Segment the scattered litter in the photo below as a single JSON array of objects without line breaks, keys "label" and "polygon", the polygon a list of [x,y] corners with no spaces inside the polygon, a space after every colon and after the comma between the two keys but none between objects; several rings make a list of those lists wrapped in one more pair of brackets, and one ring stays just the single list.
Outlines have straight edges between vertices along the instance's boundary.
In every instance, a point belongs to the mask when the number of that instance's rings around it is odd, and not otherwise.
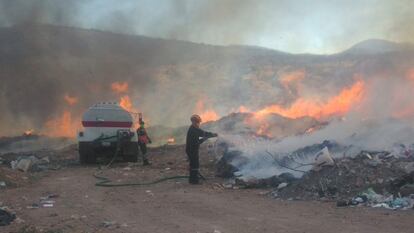
[{"label": "scattered litter", "polygon": [[53,204],[56,202],[53,200],[42,200],[41,203],[44,204]]},{"label": "scattered litter", "polygon": [[277,188],[278,189],[283,189],[284,188],[289,184],[284,182],[280,184],[279,184]]},{"label": "scattered litter", "polygon": [[16,223],[20,224],[25,223],[25,220],[24,220],[19,217],[18,216],[15,220]]},{"label": "scattered litter", "polygon": [[41,197],[40,196],[40,200],[46,200],[59,197],[59,195],[57,194],[49,194],[49,195]]},{"label": "scattered litter", "polygon": [[26,172],[30,169],[33,163],[34,162],[30,159],[22,159],[14,161],[11,163],[12,169],[17,170],[15,169],[20,170]]},{"label": "scattered litter", "polygon": [[38,209],[40,207],[39,204],[35,203],[32,204],[32,205],[25,207],[28,209]]},{"label": "scattered litter", "polygon": [[227,184],[223,184],[223,187],[227,189],[232,189],[233,188],[233,184],[229,183],[225,183]]},{"label": "scattered litter", "polygon": [[33,170],[47,170],[48,168],[47,164],[51,163],[48,156],[41,158],[40,159],[33,155],[30,156],[21,156],[19,157],[15,160],[10,162],[12,170],[19,170],[25,172],[27,172]]},{"label": "scattered litter", "polygon": [[55,207],[54,206],[54,204],[50,203],[46,203],[42,204],[42,207],[47,208]]},{"label": "scattered litter", "polygon": [[6,182],[4,181],[0,181],[0,188],[6,187]]},{"label": "scattered litter", "polygon": [[16,219],[16,216],[14,214],[10,213],[9,212],[5,210],[0,208],[0,226],[4,226],[8,225]]},{"label": "scattered litter", "polygon": [[401,209],[412,209],[414,206],[414,197],[410,196],[411,197],[402,197],[394,198],[394,195],[387,195],[389,196],[378,194],[371,188],[370,188],[365,191],[359,194],[355,197],[348,201],[343,200],[337,201],[337,207],[354,206],[361,205],[365,206],[369,206],[377,208],[382,207],[380,208],[394,209],[392,210]]},{"label": "scattered litter", "polygon": [[116,224],[116,222],[114,221],[105,221],[101,223],[100,226],[106,228],[110,227]]}]

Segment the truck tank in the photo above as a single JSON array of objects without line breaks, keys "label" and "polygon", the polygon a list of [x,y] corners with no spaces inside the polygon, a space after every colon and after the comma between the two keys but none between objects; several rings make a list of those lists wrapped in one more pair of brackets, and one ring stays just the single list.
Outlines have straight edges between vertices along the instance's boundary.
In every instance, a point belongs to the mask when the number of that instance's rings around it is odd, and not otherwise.
[{"label": "truck tank", "polygon": [[137,137],[134,126],[134,119],[130,112],[127,111],[120,106],[115,102],[104,102],[96,104],[91,107],[83,114],[82,121],[83,130],[79,132],[77,137],[79,149],[79,160],[81,164],[96,163],[96,159],[101,156],[112,157],[116,155],[123,157],[124,161],[133,162],[137,162],[138,154],[139,153],[138,146]]}]

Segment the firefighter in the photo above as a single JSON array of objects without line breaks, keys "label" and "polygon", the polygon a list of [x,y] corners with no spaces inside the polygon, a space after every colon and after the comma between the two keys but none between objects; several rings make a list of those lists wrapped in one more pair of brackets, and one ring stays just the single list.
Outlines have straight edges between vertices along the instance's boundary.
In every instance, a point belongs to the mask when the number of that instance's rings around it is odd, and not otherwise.
[{"label": "firefighter", "polygon": [[145,166],[150,165],[150,164],[147,157],[147,146],[148,142],[150,145],[152,142],[147,133],[145,128],[145,124],[144,121],[140,120],[140,126],[137,130],[138,142],[139,147],[142,153],[143,161],[143,165]]},{"label": "firefighter", "polygon": [[191,121],[192,123],[188,130],[186,140],[186,153],[188,157],[189,163],[189,184],[199,184],[199,148],[200,144],[207,140],[209,138],[213,137],[217,137],[218,135],[214,133],[204,131],[200,129],[200,125],[202,121],[201,117],[198,115],[191,115]]}]

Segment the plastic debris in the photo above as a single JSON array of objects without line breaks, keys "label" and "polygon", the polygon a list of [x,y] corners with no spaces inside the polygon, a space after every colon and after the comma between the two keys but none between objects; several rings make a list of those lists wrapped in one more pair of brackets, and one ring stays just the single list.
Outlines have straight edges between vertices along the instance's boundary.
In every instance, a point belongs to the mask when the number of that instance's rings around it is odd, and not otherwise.
[{"label": "plastic debris", "polygon": [[0,208],[0,226],[6,226],[8,225],[15,220],[16,216],[14,214],[10,213],[9,212],[5,210]]},{"label": "plastic debris", "polygon": [[25,172],[27,172],[31,170],[33,166],[37,165],[37,169],[44,169],[48,168],[44,166],[49,163],[50,163],[49,157],[47,157],[47,156],[40,159],[33,155],[29,156],[21,157],[20,156],[17,160],[11,161],[11,168],[14,170],[19,170]]},{"label": "plastic debris", "polygon": [[116,224],[116,222],[114,221],[106,221],[102,222],[100,226],[106,228],[110,227]]},{"label": "plastic debris", "polygon": [[333,159],[331,156],[329,151],[327,147],[325,147],[315,155],[314,164],[312,170],[317,171],[321,170],[323,166],[332,166],[335,164]]},{"label": "plastic debris", "polygon": [[38,209],[39,207],[40,206],[36,203],[33,203],[32,205],[25,207],[28,209]]},{"label": "plastic debris", "polygon": [[400,197],[396,198],[392,195],[387,196],[378,194],[371,188],[370,188],[355,197],[348,201],[341,200],[337,202],[337,206],[340,207],[355,205],[364,205],[373,207],[378,208],[384,208],[396,210],[397,209],[410,209],[414,207],[414,201],[413,196],[400,198]]},{"label": "plastic debris", "polygon": [[54,206],[54,204],[50,203],[46,203],[42,204],[42,207],[47,208],[55,207]]},{"label": "plastic debris", "polygon": [[277,188],[277,189],[281,189],[286,187],[288,184],[289,183],[284,183],[286,182],[279,184]]}]

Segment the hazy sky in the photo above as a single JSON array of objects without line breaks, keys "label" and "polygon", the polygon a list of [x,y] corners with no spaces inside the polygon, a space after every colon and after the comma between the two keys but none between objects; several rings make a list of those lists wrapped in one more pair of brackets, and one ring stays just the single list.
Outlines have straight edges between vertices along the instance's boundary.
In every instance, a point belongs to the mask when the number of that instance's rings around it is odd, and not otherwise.
[{"label": "hazy sky", "polygon": [[341,51],[363,40],[375,38],[389,40],[414,42],[414,13],[414,1],[410,0],[0,0],[0,25],[9,25],[21,22],[29,21],[58,24],[127,33],[221,45],[242,44],[260,46],[295,53],[333,53]]}]

